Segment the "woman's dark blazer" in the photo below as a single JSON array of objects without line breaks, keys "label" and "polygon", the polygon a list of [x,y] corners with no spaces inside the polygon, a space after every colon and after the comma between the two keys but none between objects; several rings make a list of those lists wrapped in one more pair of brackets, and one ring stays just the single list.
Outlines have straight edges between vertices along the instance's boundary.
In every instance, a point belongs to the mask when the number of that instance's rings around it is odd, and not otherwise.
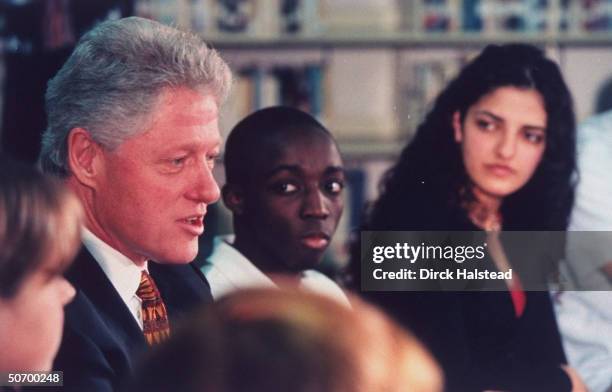
[{"label": "woman's dark blazer", "polygon": [[[474,391],[493,390],[516,391],[571,391],[571,382],[559,365],[566,363],[549,293],[545,291],[526,291],[526,306],[522,316],[517,319],[509,291],[503,290],[496,292],[364,292],[365,298],[380,306],[423,341],[441,365],[445,373],[446,391]],[[426,208],[414,208],[409,212],[390,211],[387,216],[380,215],[370,223],[368,230],[478,230],[460,211]],[[508,255],[511,263],[513,255]]]}]

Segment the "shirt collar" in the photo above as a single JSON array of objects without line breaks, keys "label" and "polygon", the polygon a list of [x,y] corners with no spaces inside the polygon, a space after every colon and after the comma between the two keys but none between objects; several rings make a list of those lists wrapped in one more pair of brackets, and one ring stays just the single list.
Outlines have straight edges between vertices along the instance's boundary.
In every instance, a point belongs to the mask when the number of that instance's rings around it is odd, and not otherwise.
[{"label": "shirt collar", "polygon": [[[235,239],[235,235],[224,235],[214,237],[214,250],[208,262],[224,275],[232,280],[238,288],[243,288],[255,284],[259,286],[276,288],[277,286],[269,277],[239,251],[233,245]],[[307,270],[299,272],[298,278],[302,285],[305,280],[309,281],[321,274],[313,270]]]},{"label": "shirt collar", "polygon": [[[214,274],[207,274],[213,295],[216,299],[232,291],[254,287],[277,288],[277,286],[265,273],[258,269],[255,265],[233,246],[234,235],[227,235],[214,237],[214,250],[208,260],[210,266],[203,269],[207,271],[211,271],[210,267],[214,268]],[[299,275],[299,288],[313,292],[335,299],[345,306],[351,308],[350,302],[340,287],[325,275],[315,270],[304,270]],[[217,281],[219,274],[223,277],[223,281]]]},{"label": "shirt collar", "polygon": [[231,235],[214,237],[214,254],[209,258],[209,262],[221,272],[226,277],[230,279],[236,288],[244,288],[253,286],[268,287],[276,287],[273,281],[240,252],[233,245],[235,237]]},{"label": "shirt collar", "polygon": [[83,226],[82,235],[82,240],[84,245],[98,263],[121,297],[126,304],[134,296],[140,284],[142,270],[148,270],[147,261],[142,268],[136,265],[133,261],[106,243],[86,228]]}]

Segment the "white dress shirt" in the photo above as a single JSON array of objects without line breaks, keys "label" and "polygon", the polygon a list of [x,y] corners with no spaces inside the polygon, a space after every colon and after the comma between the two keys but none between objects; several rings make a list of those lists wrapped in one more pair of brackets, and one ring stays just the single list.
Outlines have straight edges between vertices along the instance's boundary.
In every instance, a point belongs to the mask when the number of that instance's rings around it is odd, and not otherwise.
[{"label": "white dress shirt", "polygon": [[134,262],[118,251],[103,241],[86,228],[83,228],[82,235],[82,240],[84,245],[98,263],[137,322],[141,329],[143,328],[141,299],[135,294],[140,284],[142,269],[147,271],[147,263],[142,267],[137,266]]},{"label": "white dress shirt", "polygon": [[[217,299],[227,294],[241,289],[254,288],[278,288],[275,283],[232,245],[234,236],[219,236],[214,238],[214,246],[213,251],[202,269],[210,285],[213,298]],[[300,273],[299,280],[299,287],[304,290],[314,292],[334,299],[350,308],[350,303],[346,295],[336,283],[323,274],[315,270],[307,270]]]},{"label": "white dress shirt", "polygon": [[612,290],[612,285],[600,268],[612,259],[612,183],[610,176],[612,169],[612,110],[586,120],[578,129],[577,138],[578,165],[580,176],[569,226],[566,259],[570,282],[575,287],[588,290],[605,290],[603,291],[567,291],[560,294],[555,302],[555,309],[565,351],[570,365],[576,368],[591,392],[603,392],[612,387]]}]

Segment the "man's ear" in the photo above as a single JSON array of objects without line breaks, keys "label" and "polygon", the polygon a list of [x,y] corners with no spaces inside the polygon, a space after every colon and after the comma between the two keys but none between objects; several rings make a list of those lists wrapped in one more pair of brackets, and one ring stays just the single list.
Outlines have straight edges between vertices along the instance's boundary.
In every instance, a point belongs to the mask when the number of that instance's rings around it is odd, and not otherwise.
[{"label": "man's ear", "polygon": [[456,111],[453,113],[452,122],[454,133],[454,138],[457,143],[461,143],[463,139],[462,131],[461,116],[459,111]]},{"label": "man's ear", "polygon": [[73,128],[68,135],[68,163],[72,174],[79,182],[88,187],[95,188],[96,184],[96,177],[99,173],[101,169],[102,153],[101,148],[91,137],[88,131],[82,128]]},{"label": "man's ear", "polygon": [[240,215],[244,212],[245,206],[245,195],[243,190],[240,186],[232,184],[225,184],[222,188],[222,196],[224,203],[231,212],[236,215]]}]

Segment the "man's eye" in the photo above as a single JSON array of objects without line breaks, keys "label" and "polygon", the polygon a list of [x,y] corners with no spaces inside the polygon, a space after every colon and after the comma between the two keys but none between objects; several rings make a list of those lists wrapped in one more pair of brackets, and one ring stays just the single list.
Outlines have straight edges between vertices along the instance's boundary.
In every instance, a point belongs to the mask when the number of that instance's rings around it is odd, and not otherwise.
[{"label": "man's eye", "polygon": [[275,186],[274,185],[274,190],[279,194],[292,194],[298,191],[298,187],[294,184],[286,182],[284,183],[280,183]]},{"label": "man's eye", "polygon": [[342,181],[338,181],[334,180],[327,183],[326,182],[325,188],[328,193],[336,195],[341,193],[344,187],[344,183]]},{"label": "man's eye", "polygon": [[211,169],[214,168],[214,167],[217,162],[219,158],[219,155],[217,154],[213,154],[215,155],[210,155],[206,157],[206,160],[207,164]]},{"label": "man's eye", "polygon": [[182,167],[184,164],[186,160],[186,157],[178,157],[170,160],[170,164],[175,167]]}]

